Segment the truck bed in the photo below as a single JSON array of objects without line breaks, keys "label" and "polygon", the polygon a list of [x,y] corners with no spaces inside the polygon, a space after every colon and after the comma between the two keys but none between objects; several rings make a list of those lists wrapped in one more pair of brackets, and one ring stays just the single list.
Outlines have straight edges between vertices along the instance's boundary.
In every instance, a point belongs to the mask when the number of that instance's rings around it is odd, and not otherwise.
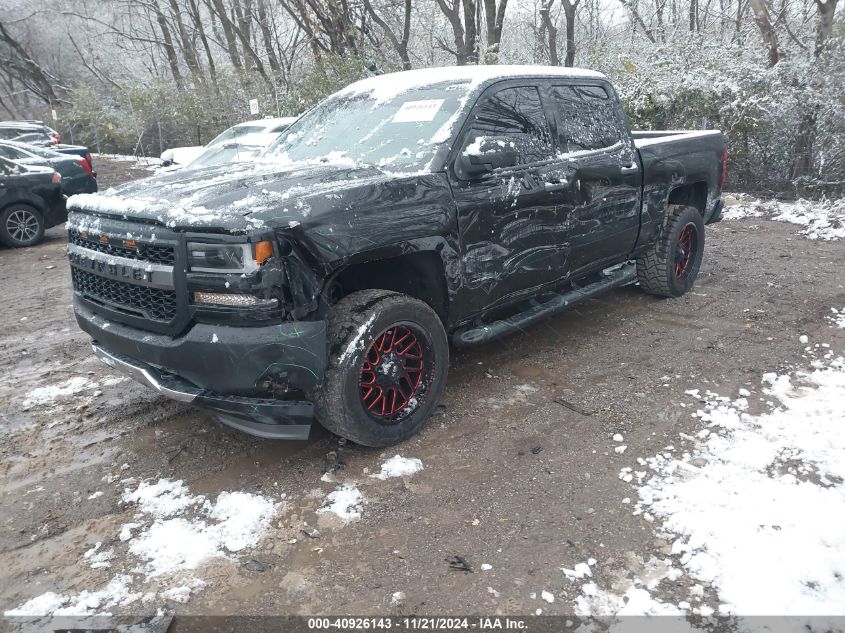
[{"label": "truck bed", "polygon": [[641,131],[632,132],[635,146],[639,153],[643,168],[643,179],[644,197],[647,201],[651,192],[674,188],[672,184],[677,182],[700,183],[707,196],[704,215],[705,222],[716,221],[718,217],[717,205],[724,176],[723,169],[726,149],[724,137],[719,130],[682,131],[669,130]]}]

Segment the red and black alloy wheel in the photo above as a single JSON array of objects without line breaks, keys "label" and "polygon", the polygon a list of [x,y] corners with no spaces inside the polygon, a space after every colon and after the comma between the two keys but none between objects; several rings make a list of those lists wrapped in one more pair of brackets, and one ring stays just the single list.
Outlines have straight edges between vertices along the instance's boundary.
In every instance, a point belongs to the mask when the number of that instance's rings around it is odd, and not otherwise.
[{"label": "red and black alloy wheel", "polygon": [[678,279],[684,279],[690,273],[691,264],[695,259],[697,250],[698,234],[695,224],[691,223],[685,226],[680,233],[677,241],[675,253],[675,274]]},{"label": "red and black alloy wheel", "polygon": [[349,294],[334,305],[329,318],[328,339],[332,342],[323,384],[313,396],[316,417],[328,430],[364,446],[387,446],[406,440],[421,428],[436,406],[444,391],[449,367],[449,346],[443,323],[432,307],[419,299],[388,290],[368,289]]},{"label": "red and black alloy wheel", "polygon": [[388,424],[398,422],[412,414],[419,405],[419,399],[425,388],[425,378],[431,371],[431,354],[427,337],[412,323],[396,323],[376,336],[365,356],[361,367],[359,381],[361,402],[368,415],[382,423]]}]

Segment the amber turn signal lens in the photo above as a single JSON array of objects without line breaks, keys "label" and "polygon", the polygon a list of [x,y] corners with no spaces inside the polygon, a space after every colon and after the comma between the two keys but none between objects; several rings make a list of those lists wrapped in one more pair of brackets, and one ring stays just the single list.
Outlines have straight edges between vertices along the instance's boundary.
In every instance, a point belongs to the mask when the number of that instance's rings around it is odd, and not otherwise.
[{"label": "amber turn signal lens", "polygon": [[254,244],[254,255],[256,263],[260,265],[272,256],[273,252],[272,242],[268,241],[262,241]]}]

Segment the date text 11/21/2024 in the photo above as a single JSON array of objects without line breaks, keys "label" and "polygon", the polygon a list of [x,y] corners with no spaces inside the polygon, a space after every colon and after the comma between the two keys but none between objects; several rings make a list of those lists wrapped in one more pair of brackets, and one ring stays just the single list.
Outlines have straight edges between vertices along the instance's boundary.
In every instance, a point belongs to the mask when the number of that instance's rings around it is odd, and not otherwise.
[{"label": "date text 11/21/2024", "polygon": [[401,631],[424,630],[458,630],[491,631],[506,630],[523,631],[528,629],[525,619],[521,618],[490,616],[458,617],[415,616],[402,618],[382,617],[369,617],[308,618],[307,623],[308,630],[356,631],[363,630],[397,630]]}]

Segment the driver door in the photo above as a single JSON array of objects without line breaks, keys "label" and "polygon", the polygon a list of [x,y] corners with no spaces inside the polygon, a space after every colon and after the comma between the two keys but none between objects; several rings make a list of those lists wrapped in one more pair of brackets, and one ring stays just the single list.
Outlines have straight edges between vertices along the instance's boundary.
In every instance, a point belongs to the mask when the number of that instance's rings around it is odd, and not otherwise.
[{"label": "driver door", "polygon": [[516,84],[510,82],[493,86],[479,100],[470,116],[471,123],[461,139],[457,156],[450,177],[457,208],[460,237],[463,280],[461,291],[467,311],[462,316],[469,316],[496,305],[502,305],[518,299],[535,288],[562,278],[566,273],[568,252],[566,217],[559,215],[560,206],[567,194],[567,182],[564,167],[555,156],[547,115],[538,85],[530,82]]}]

